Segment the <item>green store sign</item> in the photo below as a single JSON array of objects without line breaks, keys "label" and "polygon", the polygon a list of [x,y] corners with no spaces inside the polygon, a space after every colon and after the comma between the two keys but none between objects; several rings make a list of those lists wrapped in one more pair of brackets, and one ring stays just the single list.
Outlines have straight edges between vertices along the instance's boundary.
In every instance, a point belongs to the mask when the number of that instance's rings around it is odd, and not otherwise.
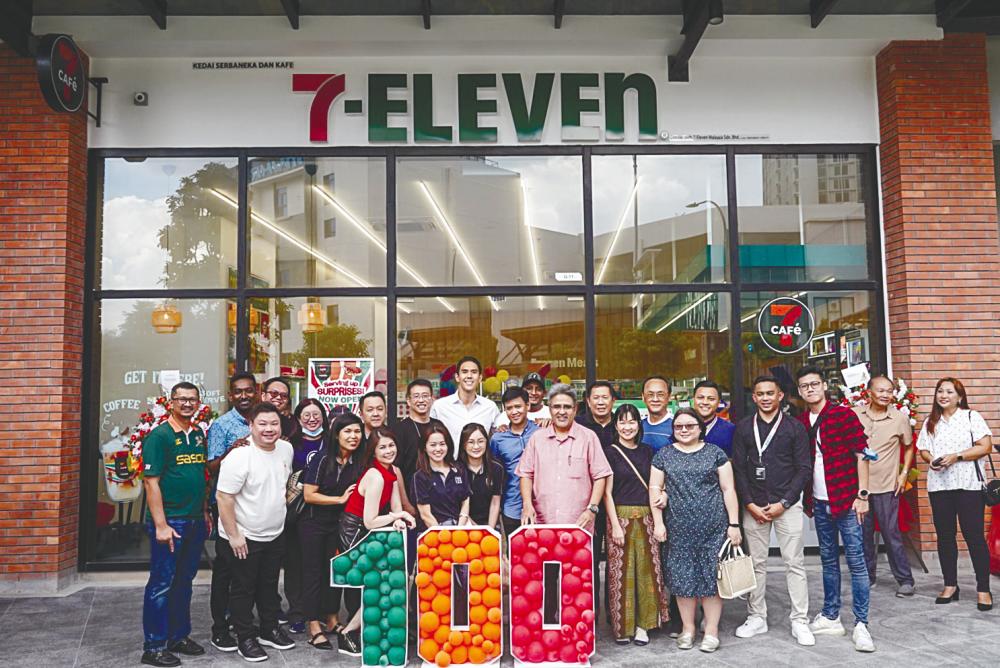
[{"label": "green store sign", "polygon": [[[638,141],[656,141],[659,137],[657,115],[656,83],[649,75],[638,73],[537,73],[529,89],[520,73],[486,74],[458,74],[453,82],[442,84],[431,74],[367,74],[367,110],[362,99],[345,99],[343,107],[345,115],[367,115],[368,141],[374,143],[409,143],[411,127],[413,142],[425,144],[462,142],[489,143],[498,141],[498,128],[481,120],[480,115],[505,113],[510,116],[518,142],[540,142],[548,122],[552,99],[556,96],[562,141],[590,142],[604,141],[615,142],[625,140],[626,95],[631,91],[636,95]],[[310,142],[329,142],[330,110],[335,100],[346,92],[347,74],[292,74],[292,92],[314,93],[309,122]],[[434,94],[435,86],[452,85],[457,88],[457,123],[439,123]],[[390,125],[390,119],[409,116],[410,128]],[[584,120],[584,114],[602,114],[603,127]],[[553,93],[557,75],[559,79],[558,96]],[[491,94],[502,87],[502,91],[494,98]]]}]

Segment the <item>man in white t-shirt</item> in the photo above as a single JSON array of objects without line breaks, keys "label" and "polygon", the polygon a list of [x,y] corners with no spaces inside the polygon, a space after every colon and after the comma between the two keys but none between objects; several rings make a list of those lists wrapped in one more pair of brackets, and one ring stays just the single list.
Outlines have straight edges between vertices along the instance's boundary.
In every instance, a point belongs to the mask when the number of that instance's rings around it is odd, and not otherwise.
[{"label": "man in white t-shirt", "polygon": [[[536,372],[530,372],[523,378],[521,386],[528,395],[527,420],[533,422],[540,427],[547,427],[551,421],[551,414],[548,406],[544,404],[545,394],[545,386],[543,377]],[[503,432],[509,429],[510,421],[505,411],[501,411],[495,421],[494,426],[496,431]]]},{"label": "man in white t-shirt", "polygon": [[[293,447],[281,438],[281,415],[271,403],[260,403],[248,415],[251,430],[249,447],[234,449],[222,462],[217,487],[220,539],[216,546],[231,563],[233,575],[229,606],[238,639],[238,652],[246,661],[259,662],[268,658],[261,645],[282,649],[294,648],[294,643],[279,626],[280,600],[278,596],[278,580],[284,549],[283,533],[286,512],[285,495],[286,483],[292,471]],[[259,637],[253,626],[253,608],[255,604],[260,621]]]},{"label": "man in white t-shirt", "polygon": [[464,427],[470,423],[479,423],[489,433],[500,411],[495,403],[486,397],[478,394],[482,373],[482,366],[479,360],[472,356],[466,356],[458,361],[456,368],[457,390],[454,394],[436,399],[431,408],[430,417],[437,419],[444,423],[452,438],[455,458],[460,450],[460,435]]}]

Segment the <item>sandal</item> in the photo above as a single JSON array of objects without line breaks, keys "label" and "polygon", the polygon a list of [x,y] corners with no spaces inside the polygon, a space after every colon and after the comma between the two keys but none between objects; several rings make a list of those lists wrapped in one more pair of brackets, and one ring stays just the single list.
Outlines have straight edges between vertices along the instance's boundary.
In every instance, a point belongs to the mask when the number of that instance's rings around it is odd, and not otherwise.
[{"label": "sandal", "polygon": [[[334,648],[324,632],[321,631],[315,634],[308,640],[308,644],[319,650],[331,650]],[[321,642],[317,642],[317,638],[321,637],[324,639]]]},{"label": "sandal", "polygon": [[339,622],[332,627],[328,627],[328,632],[335,635],[342,635],[345,626]]}]

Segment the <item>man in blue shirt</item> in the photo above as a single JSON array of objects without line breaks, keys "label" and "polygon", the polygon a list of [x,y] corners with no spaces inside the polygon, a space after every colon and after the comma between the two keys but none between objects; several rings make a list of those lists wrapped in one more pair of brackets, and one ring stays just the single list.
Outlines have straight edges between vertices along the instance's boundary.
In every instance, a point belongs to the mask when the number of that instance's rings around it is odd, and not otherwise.
[{"label": "man in blue shirt", "polygon": [[501,519],[504,532],[508,535],[519,527],[522,510],[522,499],[520,491],[520,478],[515,473],[527,443],[531,436],[539,427],[534,421],[528,420],[529,395],[522,387],[510,387],[503,394],[501,398],[505,413],[509,421],[509,428],[501,432],[494,432],[490,439],[490,448],[493,455],[505,469],[504,489],[502,498]]},{"label": "man in blue shirt", "polygon": [[642,420],[643,442],[652,447],[655,452],[672,442],[672,419],[667,412],[670,398],[670,383],[665,377],[657,375],[646,379],[643,384],[642,397],[648,411],[648,417]]},{"label": "man in blue shirt", "polygon": [[[231,409],[216,419],[208,430],[207,439],[208,469],[213,477],[217,477],[222,461],[238,441],[245,443],[250,434],[250,426],[247,417],[259,400],[258,389],[255,376],[247,372],[240,372],[231,377],[229,383],[229,401]],[[210,603],[213,620],[211,644],[222,652],[236,652],[237,643],[230,633],[228,616],[229,594],[232,578],[232,569],[227,560],[217,555],[213,563]],[[210,501],[214,524],[218,524],[218,512],[213,491]]]},{"label": "man in blue shirt", "polygon": [[732,457],[732,440],[736,428],[734,424],[718,416],[718,410],[721,400],[721,390],[715,382],[709,380],[705,380],[698,383],[694,389],[692,407],[705,423],[706,427],[704,442],[716,445],[726,453],[727,457]]}]

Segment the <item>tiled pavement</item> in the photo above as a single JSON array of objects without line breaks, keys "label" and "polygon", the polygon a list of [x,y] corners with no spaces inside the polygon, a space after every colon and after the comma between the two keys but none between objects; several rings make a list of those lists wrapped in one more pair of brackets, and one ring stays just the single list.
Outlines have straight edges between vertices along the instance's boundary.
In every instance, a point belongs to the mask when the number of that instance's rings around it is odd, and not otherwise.
[{"label": "tiled pavement", "polygon": [[[1000,609],[985,614],[975,610],[974,581],[966,570],[961,574],[962,601],[944,606],[934,606],[933,599],[941,583],[934,564],[930,575],[917,573],[917,595],[911,599],[896,599],[888,568],[872,594],[871,629],[878,651],[868,655],[855,652],[848,637],[819,637],[814,648],[799,647],[789,635],[787,594],[780,559],[771,558],[768,586],[770,633],[747,640],[737,639],[732,632],[744,619],[745,610],[741,601],[726,602],[723,620],[722,647],[712,656],[694,650],[682,652],[664,635],[655,635],[649,647],[618,647],[611,642],[610,629],[602,623],[599,627],[599,645],[591,663],[596,667],[681,666],[794,666],[798,668],[825,666],[995,666],[1000,665]],[[63,597],[0,599],[0,666],[37,666],[43,668],[140,665],[142,589],[131,577],[131,584],[90,586]],[[269,650],[271,658],[267,665],[320,666],[330,665],[357,666],[361,660],[309,648],[302,639],[297,648],[284,652]],[[207,584],[196,584],[193,602],[194,639],[208,646],[209,613]],[[221,654],[209,646],[207,656],[184,660],[184,666],[233,666],[246,665],[238,656]],[[817,557],[807,557],[812,614],[821,607],[822,587]],[[847,622],[852,618],[848,607],[841,617]],[[509,656],[502,661],[505,666],[514,665]],[[994,587],[1000,601],[1000,586]]]}]

